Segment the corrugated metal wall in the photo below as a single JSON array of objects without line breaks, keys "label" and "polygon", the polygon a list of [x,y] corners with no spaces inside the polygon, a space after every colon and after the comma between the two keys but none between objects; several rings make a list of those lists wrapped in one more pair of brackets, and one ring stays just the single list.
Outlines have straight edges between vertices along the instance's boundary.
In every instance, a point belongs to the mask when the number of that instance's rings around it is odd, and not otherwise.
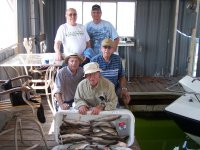
[{"label": "corrugated metal wall", "polygon": [[[134,48],[130,48],[130,67],[129,69],[131,77],[136,76],[169,76],[171,72],[172,51],[173,45],[174,24],[176,8],[176,0],[137,0],[136,12],[135,31],[136,45]],[[190,38],[186,37],[181,34],[177,33],[176,38],[175,58],[173,74],[175,76],[183,76],[187,74],[188,58],[189,49],[190,45]],[[45,20],[47,26],[45,31],[47,36],[47,46],[52,45],[55,37],[55,30],[51,29],[55,28],[55,22],[56,18],[60,18],[65,19],[62,17],[60,17],[60,13],[64,10],[65,5],[62,5],[62,8],[55,11],[55,8],[61,8],[61,6],[55,1],[51,0],[46,2],[45,13],[46,11]],[[196,14],[192,12],[186,8],[186,0],[179,0],[179,4],[178,21],[177,29],[186,35],[190,36],[195,23]],[[49,49],[48,48],[49,52],[54,52],[54,49]],[[199,28],[197,32],[197,37],[199,37]],[[53,15],[49,15],[49,12],[55,12],[51,14]],[[61,0],[63,4],[66,0]],[[200,62],[198,61],[198,66],[200,66]],[[200,20],[198,24],[200,24]],[[198,68],[198,72],[200,72]]]},{"label": "corrugated metal wall", "polygon": [[[170,75],[171,62],[174,24],[175,8],[176,0],[137,0],[136,26],[135,31],[136,44],[135,48],[131,50],[130,59],[130,76],[166,76]],[[181,34],[177,33],[176,50],[175,56],[174,71],[175,76],[187,74],[187,66],[188,54],[190,43],[190,38],[186,37]],[[191,31],[194,26],[196,14],[187,9],[185,5],[186,1],[182,0],[179,3],[179,8],[178,25],[177,29],[186,34],[191,36]]]}]

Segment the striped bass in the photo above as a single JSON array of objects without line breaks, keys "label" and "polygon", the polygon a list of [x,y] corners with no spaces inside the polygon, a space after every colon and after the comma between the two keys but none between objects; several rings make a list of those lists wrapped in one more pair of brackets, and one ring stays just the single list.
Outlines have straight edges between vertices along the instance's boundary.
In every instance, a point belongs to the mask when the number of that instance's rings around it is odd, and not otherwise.
[{"label": "striped bass", "polygon": [[129,136],[121,137],[114,135],[109,134],[105,135],[102,135],[101,138],[111,140],[109,139],[121,141],[122,142],[126,142],[128,140]]},{"label": "striped bass", "polygon": [[68,124],[78,126],[78,125],[81,126],[90,126],[90,122],[82,121],[75,120],[71,119],[66,119],[62,121]]},{"label": "striped bass", "polygon": [[107,127],[100,127],[101,130],[113,135],[116,135],[117,137],[118,134],[116,130],[116,129],[111,128]]},{"label": "striped bass", "polygon": [[89,146],[92,148],[94,149],[92,150],[112,150],[110,148],[104,145],[101,145],[97,143],[98,144],[93,144]]},{"label": "striped bass", "polygon": [[[112,148],[116,148],[116,150],[117,150],[117,148],[121,147],[121,148],[124,148],[125,150],[129,150],[128,147],[127,143],[121,141],[118,141],[118,143],[114,145],[111,146]],[[120,149],[123,150],[123,149]],[[126,148],[126,149],[125,148]]]},{"label": "striped bass", "polygon": [[86,138],[86,137],[80,134],[62,134],[64,135],[60,135],[60,138],[63,143],[67,143],[69,142],[72,143],[70,142],[85,140]]},{"label": "striped bass", "polygon": [[108,115],[106,116],[92,120],[94,122],[100,122],[100,121],[104,122],[108,122],[116,120],[120,118],[122,116],[120,115]]},{"label": "striped bass", "polygon": [[86,147],[90,144],[86,142],[82,142],[80,143],[73,143],[73,145],[69,146],[68,149],[73,150],[82,150],[86,148]]},{"label": "striped bass", "polygon": [[83,128],[71,128],[69,129],[64,129],[60,130],[60,133],[61,135],[66,134],[73,134],[73,133],[85,135],[85,134],[89,134],[93,131],[90,130],[90,128],[85,128],[87,129]]},{"label": "striped bass", "polygon": [[98,137],[91,137],[90,140],[92,142],[104,145],[114,145],[118,143],[118,141],[114,140],[106,140],[102,138]]},{"label": "striped bass", "polygon": [[92,123],[92,127],[102,126],[106,127],[115,128],[115,126],[109,122],[100,121],[98,122],[94,122]]},{"label": "striped bass", "polygon": [[106,132],[102,132],[104,131],[100,132],[94,133],[90,136],[95,137],[100,137],[105,136],[105,137],[109,134]]}]

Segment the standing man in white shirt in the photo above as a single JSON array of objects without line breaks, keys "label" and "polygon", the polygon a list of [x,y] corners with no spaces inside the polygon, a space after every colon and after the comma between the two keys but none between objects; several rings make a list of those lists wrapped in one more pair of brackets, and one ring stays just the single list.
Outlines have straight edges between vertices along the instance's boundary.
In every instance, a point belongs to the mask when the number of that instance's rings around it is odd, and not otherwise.
[{"label": "standing man in white shirt", "polygon": [[[93,51],[90,47],[90,38],[84,26],[80,24],[76,23],[77,17],[77,12],[74,8],[70,8],[66,10],[66,18],[67,22],[64,24],[63,24],[58,28],[57,33],[55,38],[54,49],[57,55],[56,56],[56,60],[62,60],[63,58],[63,56],[60,49],[62,43],[64,49],[63,52],[64,55],[67,56],[71,53],[76,53],[80,55],[85,57],[85,59],[84,60],[89,62],[90,61],[86,59],[89,59],[94,56],[93,55],[92,53]],[[87,52],[85,55],[84,52],[87,51]],[[89,54],[88,52],[89,50]]]}]

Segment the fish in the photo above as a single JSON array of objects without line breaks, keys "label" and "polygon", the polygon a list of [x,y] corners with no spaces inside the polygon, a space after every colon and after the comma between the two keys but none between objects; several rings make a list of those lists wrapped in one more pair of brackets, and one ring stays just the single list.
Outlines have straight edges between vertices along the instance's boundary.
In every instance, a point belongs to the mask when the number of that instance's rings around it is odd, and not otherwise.
[{"label": "fish", "polygon": [[90,137],[90,139],[88,139],[89,141],[93,143],[93,142],[96,143],[104,145],[114,145],[118,143],[118,141],[116,140],[107,140],[106,138],[106,140],[102,138],[98,137]]},{"label": "fish", "polygon": [[120,118],[122,116],[120,115],[109,115],[102,117],[101,117],[90,121],[96,122],[100,122],[100,121],[104,122],[108,122],[116,120]]},{"label": "fish", "polygon": [[74,143],[68,147],[68,149],[73,150],[81,150],[85,149],[88,145],[91,145],[87,142],[80,142],[82,143],[78,142],[80,143]]},{"label": "fish", "polygon": [[116,129],[111,128],[107,127],[100,127],[101,130],[106,132],[112,135],[116,135],[117,137],[118,134],[116,130]]},{"label": "fish", "polygon": [[73,144],[65,144],[63,145],[58,145],[52,148],[54,149],[51,150],[65,150],[69,149],[69,147]]},{"label": "fish", "polygon": [[90,126],[90,122],[82,121],[75,120],[71,119],[63,119],[63,122],[71,125],[80,126]]},{"label": "fish", "polygon": [[105,137],[109,134],[106,132],[102,132],[104,131],[100,132],[94,133],[90,136],[97,137],[103,137],[101,136]]},{"label": "fish", "polygon": [[121,137],[114,135],[109,134],[105,135],[102,135],[101,138],[111,140],[109,139],[121,141],[122,142],[126,142],[128,140],[129,136]]},{"label": "fish", "polygon": [[61,142],[66,143],[70,142],[70,143],[75,141],[79,141],[86,140],[86,137],[80,134],[74,134],[76,133],[72,134],[64,134],[59,136],[61,140]]},{"label": "fish", "polygon": [[60,133],[61,135],[66,134],[71,134],[69,133],[74,134],[72,133],[81,134],[83,135],[91,133],[92,131],[90,127],[86,127],[85,126],[78,128],[72,127],[60,129]]},{"label": "fish", "polygon": [[60,131],[60,135],[69,134],[75,134],[73,133],[77,134],[86,135],[90,134],[90,131],[86,130],[82,130],[74,129],[72,130],[64,130]]},{"label": "fish", "polygon": [[104,145],[101,145],[97,143],[95,144],[89,145],[89,147],[93,148],[95,150],[110,150],[110,148]]},{"label": "fish", "polygon": [[111,146],[109,146],[113,148],[116,147],[114,148],[121,147],[126,147],[127,148],[128,147],[127,143],[120,141],[119,140],[117,144],[116,142],[115,146],[114,144]]},{"label": "fish", "polygon": [[103,131],[98,127],[94,127],[92,130],[93,133],[97,133]]},{"label": "fish", "polygon": [[92,123],[92,127],[102,126],[106,127],[115,128],[115,126],[109,122],[99,121],[98,122],[94,122]]}]

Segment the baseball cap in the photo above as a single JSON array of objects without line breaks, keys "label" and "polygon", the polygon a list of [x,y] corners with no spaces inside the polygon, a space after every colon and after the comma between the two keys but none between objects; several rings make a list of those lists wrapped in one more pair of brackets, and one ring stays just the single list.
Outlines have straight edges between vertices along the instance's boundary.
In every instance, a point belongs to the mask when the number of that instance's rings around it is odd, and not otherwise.
[{"label": "baseball cap", "polygon": [[95,4],[95,5],[92,6],[92,11],[96,10],[100,10],[101,12],[101,8],[100,5]]},{"label": "baseball cap", "polygon": [[103,40],[101,44],[102,48],[104,46],[111,46],[112,48],[113,44],[113,41],[111,39],[107,38]]}]

